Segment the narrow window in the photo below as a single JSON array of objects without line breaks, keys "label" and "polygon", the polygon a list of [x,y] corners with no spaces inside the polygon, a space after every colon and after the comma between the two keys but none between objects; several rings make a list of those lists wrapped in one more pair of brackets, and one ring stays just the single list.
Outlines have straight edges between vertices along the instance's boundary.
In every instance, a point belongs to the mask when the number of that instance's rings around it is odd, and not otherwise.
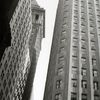
[{"label": "narrow window", "polygon": [[97,70],[93,70],[93,76],[96,77],[97,77]]},{"label": "narrow window", "polygon": [[86,80],[82,80],[82,88],[87,88],[87,81]]},{"label": "narrow window", "polygon": [[76,79],[77,75],[77,68],[75,67],[76,68],[72,68],[72,78],[75,79]]},{"label": "narrow window", "polygon": [[55,100],[62,100],[62,95],[63,94],[59,93],[55,95]]},{"label": "narrow window", "polygon": [[61,68],[58,68],[57,73],[59,75],[63,75],[64,74],[64,70],[63,67],[59,67]]},{"label": "narrow window", "polygon": [[94,90],[98,90],[99,86],[98,88],[98,82],[95,81],[94,84]]},{"label": "narrow window", "polygon": [[72,80],[72,87],[77,87],[77,80]]},{"label": "narrow window", "polygon": [[92,65],[95,66],[96,66],[96,59],[93,59],[92,57]]},{"label": "narrow window", "polygon": [[63,84],[62,80],[57,80],[56,82],[56,86],[57,90],[58,88],[62,88],[62,82]]},{"label": "narrow window", "polygon": [[39,15],[37,13],[35,16],[35,17],[36,22],[39,18]]},{"label": "narrow window", "polygon": [[94,100],[99,100],[99,95],[94,95]]},{"label": "narrow window", "polygon": [[82,69],[82,75],[85,76],[86,76],[86,69]]},{"label": "narrow window", "polygon": [[87,100],[87,94],[82,94],[82,100]]},{"label": "narrow window", "polygon": [[71,93],[71,100],[77,100],[77,94],[75,93]]}]

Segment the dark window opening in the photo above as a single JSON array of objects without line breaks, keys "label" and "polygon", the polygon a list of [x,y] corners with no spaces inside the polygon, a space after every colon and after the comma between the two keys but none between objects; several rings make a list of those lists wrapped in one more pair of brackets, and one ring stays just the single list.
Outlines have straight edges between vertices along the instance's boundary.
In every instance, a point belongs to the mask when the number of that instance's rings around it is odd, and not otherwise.
[{"label": "dark window opening", "polygon": [[77,94],[75,93],[71,93],[71,100],[77,100]]},{"label": "dark window opening", "polygon": [[39,19],[39,15],[37,14],[36,13],[35,20],[38,20]]}]

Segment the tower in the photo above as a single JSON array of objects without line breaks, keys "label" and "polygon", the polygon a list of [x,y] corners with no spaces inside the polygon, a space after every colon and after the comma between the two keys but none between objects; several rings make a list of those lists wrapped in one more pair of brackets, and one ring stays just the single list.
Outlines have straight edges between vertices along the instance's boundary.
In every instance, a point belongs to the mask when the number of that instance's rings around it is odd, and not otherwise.
[{"label": "tower", "polygon": [[45,36],[45,10],[39,6],[37,2],[35,1],[37,0],[32,0],[31,6],[32,20],[32,34],[30,35],[29,42],[29,49],[30,63],[30,67],[28,76],[26,84],[23,95],[23,99],[21,100],[30,100],[31,94],[32,91],[34,87],[33,88],[34,79],[36,68],[37,63],[39,55],[41,50],[41,46],[42,40]]},{"label": "tower", "polygon": [[55,24],[54,33],[51,50],[51,52],[48,70],[47,77],[46,85],[44,95],[44,100],[100,100],[100,49],[100,16],[100,0],[59,0]]}]

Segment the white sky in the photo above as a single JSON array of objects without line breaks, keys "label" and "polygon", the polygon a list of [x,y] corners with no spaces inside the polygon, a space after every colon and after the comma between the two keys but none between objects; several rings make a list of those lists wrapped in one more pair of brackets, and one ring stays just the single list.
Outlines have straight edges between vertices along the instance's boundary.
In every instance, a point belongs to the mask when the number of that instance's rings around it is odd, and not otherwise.
[{"label": "white sky", "polygon": [[46,10],[46,22],[45,29],[46,27],[45,37],[42,42],[42,49],[40,53],[40,55],[37,66],[36,71],[34,82],[34,88],[31,96],[31,100],[43,100],[44,91],[45,87],[45,83],[46,79],[47,71],[48,66],[49,58],[51,47],[53,32],[54,25],[55,21],[56,12],[57,8],[57,5],[59,0],[37,0],[38,4],[43,8]]}]

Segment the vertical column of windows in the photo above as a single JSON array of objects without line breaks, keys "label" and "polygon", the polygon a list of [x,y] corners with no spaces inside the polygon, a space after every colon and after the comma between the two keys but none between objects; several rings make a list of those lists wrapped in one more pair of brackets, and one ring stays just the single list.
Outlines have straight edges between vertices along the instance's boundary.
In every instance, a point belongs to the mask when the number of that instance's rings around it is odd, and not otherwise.
[{"label": "vertical column of windows", "polygon": [[81,100],[87,100],[87,91],[86,93],[88,85],[87,82],[87,68],[88,64],[87,57],[87,18],[86,14],[87,16],[86,7],[86,0],[81,0],[80,3],[80,22],[81,26],[80,33],[80,42],[81,40],[80,45],[80,60],[81,58],[80,62],[82,62],[80,64],[81,78],[80,77],[81,81],[80,82],[82,91],[81,96],[80,94]]},{"label": "vertical column of windows", "polygon": [[[100,0],[93,0],[94,1],[94,10],[95,11],[94,14],[95,14],[95,21],[96,21],[96,31],[97,31],[97,38],[98,38],[97,40],[98,40],[98,46],[99,46],[99,50],[97,51],[95,47],[94,54],[93,57],[92,57],[93,59],[92,59],[92,63],[93,63],[93,79],[94,81],[93,81],[93,88],[94,88],[94,100],[99,100],[100,99],[100,95],[99,95],[100,89],[99,89],[100,85],[99,85],[100,83],[99,83],[100,82],[98,78],[99,78],[99,66],[97,66],[98,61],[97,62],[98,58],[100,58],[100,52],[97,52],[100,51],[100,44],[99,43],[100,43]],[[99,53],[99,55],[97,53]],[[99,57],[97,57],[98,55]]]},{"label": "vertical column of windows", "polygon": [[73,17],[72,15],[73,19],[73,27],[72,25],[73,29],[72,32],[73,30],[72,35],[72,55],[71,53],[72,59],[72,65],[71,68],[72,66],[71,71],[71,100],[77,100],[77,96],[78,84],[78,49],[79,35],[79,23],[78,25],[79,17],[78,19],[79,14],[78,5],[79,7],[78,3],[79,1],[78,0],[74,0],[73,3]]},{"label": "vertical column of windows", "polygon": [[[90,0],[88,2],[89,17],[89,21],[90,35],[90,45],[91,49],[90,54],[91,52],[91,57],[92,71],[92,75],[94,75],[90,77],[93,77],[93,88],[94,92],[93,90],[94,94],[93,92],[94,96],[94,100],[95,99],[95,95],[98,95],[96,94],[98,93],[95,94],[95,91],[97,91],[99,86],[98,85],[98,80],[96,80],[98,73],[97,75],[98,71],[97,73],[97,66],[98,68],[97,64],[97,60],[98,60],[96,56],[97,56],[96,43],[97,42],[96,37],[96,33],[98,37],[98,24],[100,24],[96,21],[99,20],[95,17],[98,15],[95,15],[99,13],[97,12],[96,11],[96,6],[98,8],[97,11],[99,10],[98,6],[99,8],[99,4],[96,5],[95,2],[95,0],[92,1]],[[96,4],[98,1],[99,0],[96,0]]]}]

